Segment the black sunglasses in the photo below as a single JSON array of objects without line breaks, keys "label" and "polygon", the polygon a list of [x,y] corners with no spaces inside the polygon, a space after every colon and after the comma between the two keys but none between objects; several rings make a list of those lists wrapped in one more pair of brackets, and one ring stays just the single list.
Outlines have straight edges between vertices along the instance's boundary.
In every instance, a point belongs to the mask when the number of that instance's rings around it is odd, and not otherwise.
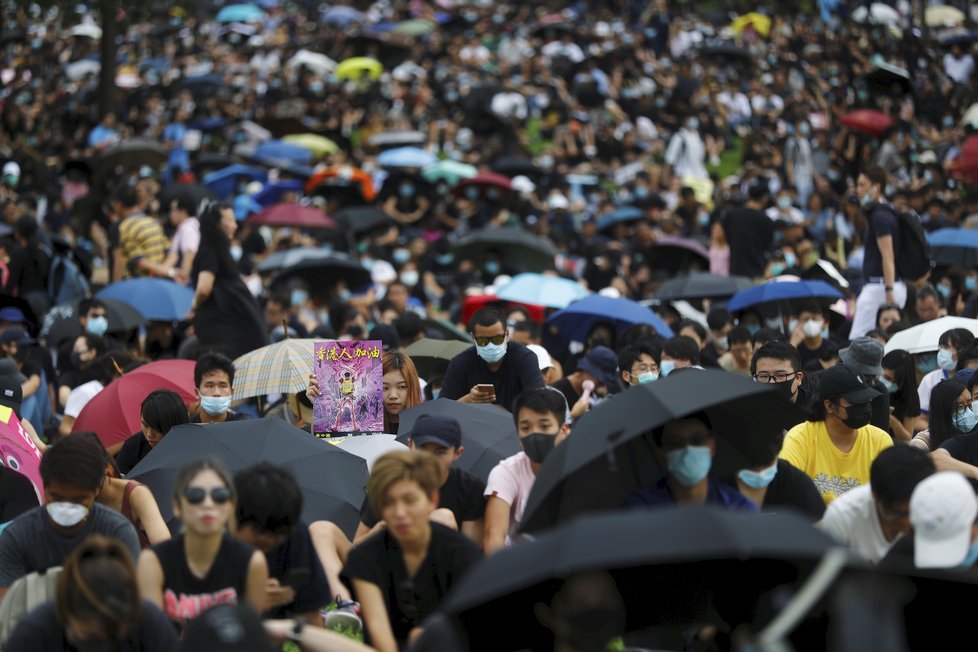
[{"label": "black sunglasses", "polygon": [[500,345],[504,343],[506,336],[505,332],[497,335],[486,337],[474,337],[475,342],[479,346],[485,346],[490,342],[495,345]]},{"label": "black sunglasses", "polygon": [[[203,503],[209,491],[202,487],[191,486],[185,490],[184,496],[188,503],[196,505]],[[210,495],[213,502],[218,505],[226,503],[231,499],[231,491],[226,487],[215,487],[210,490]]]}]

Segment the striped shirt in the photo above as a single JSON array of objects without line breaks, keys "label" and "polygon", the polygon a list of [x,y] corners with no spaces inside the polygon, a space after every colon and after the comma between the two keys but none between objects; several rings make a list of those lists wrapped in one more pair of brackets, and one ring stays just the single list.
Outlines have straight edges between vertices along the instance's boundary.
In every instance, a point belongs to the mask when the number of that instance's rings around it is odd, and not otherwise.
[{"label": "striped shirt", "polygon": [[165,259],[169,243],[162,227],[157,220],[142,213],[138,213],[128,217],[121,222],[119,228],[119,241],[125,262],[123,277],[128,278],[134,276],[135,265],[140,259],[145,258],[154,263],[162,263]]}]

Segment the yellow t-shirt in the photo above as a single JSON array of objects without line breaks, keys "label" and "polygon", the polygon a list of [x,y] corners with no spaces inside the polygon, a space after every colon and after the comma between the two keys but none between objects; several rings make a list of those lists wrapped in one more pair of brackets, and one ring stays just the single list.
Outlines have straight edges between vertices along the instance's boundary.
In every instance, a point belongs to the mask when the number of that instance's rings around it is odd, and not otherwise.
[{"label": "yellow t-shirt", "polygon": [[870,482],[870,466],[880,452],[894,444],[886,432],[872,425],[868,425],[858,430],[855,444],[850,452],[844,453],[834,446],[829,436],[824,421],[811,422],[807,421],[792,428],[785,437],[780,457],[808,475],[813,481],[826,504],[850,490]]}]

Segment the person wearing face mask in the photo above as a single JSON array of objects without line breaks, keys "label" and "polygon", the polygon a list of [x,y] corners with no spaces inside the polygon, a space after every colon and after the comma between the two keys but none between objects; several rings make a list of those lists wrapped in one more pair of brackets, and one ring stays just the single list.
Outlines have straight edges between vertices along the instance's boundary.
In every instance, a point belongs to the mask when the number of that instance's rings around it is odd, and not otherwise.
[{"label": "person wearing face mask", "polygon": [[730,312],[722,308],[713,308],[707,316],[707,324],[709,328],[709,340],[701,352],[701,362],[704,367],[719,367],[719,358],[729,350],[728,336],[734,325],[734,321]]},{"label": "person wearing face mask", "polygon": [[492,308],[485,308],[476,312],[470,321],[469,331],[475,341],[475,345],[452,359],[446,372],[440,397],[467,403],[494,403],[510,410],[514,398],[527,389],[544,386],[537,356],[525,346],[510,341],[503,314]]},{"label": "person wearing face mask", "polygon": [[890,404],[893,408],[889,423],[889,429],[895,440],[910,441],[914,433],[925,427],[919,422],[920,412],[919,397],[914,386],[916,378],[912,357],[908,352],[898,349],[885,354],[881,363],[883,375],[878,379],[890,396]]},{"label": "person wearing face mask", "polygon": [[654,445],[653,451],[660,468],[664,471],[664,477],[655,484],[633,492],[623,503],[623,507],[631,509],[649,509],[665,507],[710,504],[731,511],[758,512],[758,506],[735,489],[709,477],[716,449],[716,443],[709,418],[704,412],[698,412],[672,421],[652,430]]},{"label": "person wearing face mask", "polygon": [[562,393],[571,407],[571,415],[573,419],[578,419],[590,409],[590,392],[586,391],[585,385],[589,380],[597,394],[602,393],[609,389],[614,382],[618,368],[618,358],[610,348],[601,345],[592,347],[578,362],[576,370],[564,378],[555,382],[550,386]]},{"label": "person wearing face mask", "polygon": [[517,431],[523,451],[501,461],[491,470],[486,484],[485,495],[487,499],[484,522],[483,549],[487,555],[513,543],[513,537],[519,528],[527,501],[542,464],[555,447],[563,442],[570,434],[568,405],[561,392],[548,388],[535,388],[520,394],[513,403],[513,413]]},{"label": "person wearing face mask", "polygon": [[396,190],[390,193],[383,205],[384,211],[386,213],[402,224],[413,224],[422,218],[428,211],[431,206],[430,200],[423,194],[419,192],[416,185],[412,179],[405,177],[393,186]]},{"label": "person wearing face mask", "polygon": [[105,478],[104,458],[81,437],[70,435],[49,448],[41,459],[40,470],[44,491],[44,504],[17,517],[6,527],[0,539],[0,599],[16,579],[62,565],[69,552],[90,535],[96,534],[119,540],[134,560],[139,555],[140,545],[135,529],[123,515],[96,502]]},{"label": "person wearing face mask", "polygon": [[233,362],[220,354],[206,353],[196,362],[194,373],[196,392],[200,406],[200,412],[191,418],[191,423],[209,423],[244,420],[251,417],[231,410],[234,376],[235,372]]},{"label": "person wearing face mask", "polygon": [[729,352],[720,358],[720,366],[725,371],[745,376],[752,376],[750,369],[753,350],[750,334],[745,327],[737,326],[731,330],[728,337],[729,345]]},{"label": "person wearing face mask", "polygon": [[[789,400],[794,403],[799,403],[801,388],[806,374],[800,370],[800,361],[797,349],[786,342],[778,340],[774,340],[764,344],[755,350],[751,363],[751,375],[756,382],[774,384],[781,393]],[[797,424],[783,424],[789,428]],[[802,399],[801,404],[807,403]]]},{"label": "person wearing face mask", "polygon": [[881,451],[893,445],[892,440],[886,432],[870,424],[872,413],[871,401],[879,394],[867,385],[859,375],[845,366],[836,366],[818,373],[818,400],[811,405],[812,414],[807,421],[795,426],[787,433],[780,457],[808,475],[814,482],[826,505],[850,490],[869,482],[869,471],[872,462]]},{"label": "person wearing face mask", "polygon": [[654,349],[643,342],[639,341],[621,351],[618,358],[618,367],[622,384],[627,387],[655,382],[659,377],[659,368]]},{"label": "person wearing face mask", "polygon": [[911,534],[910,503],[912,494],[920,483],[935,473],[935,464],[925,452],[909,446],[894,446],[882,452],[873,462],[870,471],[870,484],[856,488],[831,503],[818,526],[840,543],[850,548],[860,557],[874,564],[879,563],[902,536]]},{"label": "person wearing face mask", "polygon": [[690,116],[674,134],[668,144],[665,155],[665,161],[671,168],[674,175],[684,180],[688,178],[705,179],[709,178],[705,165],[706,149],[699,132],[700,125],[698,117]]},{"label": "person wearing face mask", "polygon": [[957,328],[943,332],[938,340],[938,351],[936,356],[937,368],[927,373],[921,380],[917,388],[921,412],[925,418],[929,418],[931,395],[933,388],[943,381],[952,378],[957,364],[958,354],[973,345],[976,336],[967,329]]},{"label": "person wearing face mask", "polygon": [[817,303],[812,302],[802,306],[799,310],[797,317],[790,320],[788,326],[788,332],[791,344],[797,348],[801,361],[802,367],[814,360],[822,358],[830,345],[828,341],[828,328],[822,309]]},{"label": "person wearing face mask", "polygon": [[695,340],[690,337],[679,335],[669,339],[664,343],[659,366],[660,377],[666,377],[676,369],[689,367],[703,369],[699,366],[700,350]]},{"label": "person wearing face mask", "polygon": [[957,378],[940,382],[932,391],[930,403],[931,409],[928,429],[917,433],[909,443],[926,451],[932,451],[939,448],[950,439],[971,432],[978,423],[978,416],[972,406],[972,393],[965,384],[965,378],[972,375],[973,371],[967,370],[959,374],[960,380]]}]

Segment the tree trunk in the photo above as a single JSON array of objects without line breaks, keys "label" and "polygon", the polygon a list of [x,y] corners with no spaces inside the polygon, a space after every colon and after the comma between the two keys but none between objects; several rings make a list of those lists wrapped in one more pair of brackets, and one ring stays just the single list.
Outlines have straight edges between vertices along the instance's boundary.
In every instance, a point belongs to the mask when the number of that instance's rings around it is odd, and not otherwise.
[{"label": "tree trunk", "polygon": [[101,67],[99,80],[98,105],[99,116],[100,120],[109,112],[116,108],[117,90],[115,84],[117,48],[116,40],[118,31],[117,19],[119,8],[119,0],[99,0],[99,9],[101,16],[102,37],[101,42]]}]

